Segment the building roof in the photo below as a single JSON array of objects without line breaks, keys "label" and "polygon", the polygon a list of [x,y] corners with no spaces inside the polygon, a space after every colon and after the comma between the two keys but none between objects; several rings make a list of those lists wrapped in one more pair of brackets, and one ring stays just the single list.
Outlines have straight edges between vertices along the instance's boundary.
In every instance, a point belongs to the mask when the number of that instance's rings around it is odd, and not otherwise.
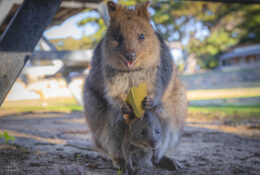
[{"label": "building roof", "polygon": [[257,45],[254,45],[242,47],[237,48],[233,49],[230,51],[220,56],[220,59],[224,60],[227,59],[231,59],[231,58],[244,56],[256,54],[260,54],[260,44],[255,44]]},{"label": "building roof", "polygon": [[[90,2],[91,3],[99,3],[104,0],[63,0],[50,25],[49,24],[49,28],[51,26],[60,24],[68,18],[81,12],[87,8]],[[2,24],[0,24],[0,35],[1,35],[9,23],[21,4],[22,4],[23,0],[13,0],[13,4],[11,8],[8,13],[3,20]]]}]

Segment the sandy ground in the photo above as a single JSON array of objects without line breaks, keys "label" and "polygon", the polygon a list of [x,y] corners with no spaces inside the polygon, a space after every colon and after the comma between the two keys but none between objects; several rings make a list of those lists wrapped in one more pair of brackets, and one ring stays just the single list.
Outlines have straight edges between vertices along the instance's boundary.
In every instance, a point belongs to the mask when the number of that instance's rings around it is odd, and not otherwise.
[{"label": "sandy ground", "polygon": [[[116,175],[119,171],[113,168],[111,161],[107,159],[101,154],[95,151],[92,144],[89,131],[85,123],[85,119],[80,112],[68,114],[62,113],[31,113],[25,114],[4,116],[0,117],[0,133],[6,131],[11,135],[16,137],[15,143],[4,144],[3,139],[0,139],[0,175],[5,174],[22,174],[27,175],[32,174],[75,175],[81,174],[92,175],[96,174],[107,175],[111,174]],[[193,119],[188,119],[185,127],[184,134],[178,146],[173,154],[178,161],[183,165],[183,168],[177,171],[171,171],[157,167],[149,169],[141,168],[137,168],[137,174],[142,174],[146,175],[175,174],[185,175],[190,174],[217,174],[221,175],[238,174],[260,174],[260,130],[259,126],[230,126],[222,125],[216,122],[198,122]]]}]

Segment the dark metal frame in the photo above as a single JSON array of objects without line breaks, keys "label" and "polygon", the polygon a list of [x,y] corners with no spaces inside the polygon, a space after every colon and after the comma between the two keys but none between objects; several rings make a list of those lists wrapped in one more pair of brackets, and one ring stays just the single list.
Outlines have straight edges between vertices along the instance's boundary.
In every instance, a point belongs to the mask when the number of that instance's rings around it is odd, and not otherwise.
[{"label": "dark metal frame", "polygon": [[[260,4],[260,0],[179,0],[180,1],[194,1],[199,2],[197,1],[206,2],[212,2],[227,3],[232,3],[247,4]],[[174,0],[177,1],[178,1],[178,0]]]},{"label": "dark metal frame", "polygon": [[46,29],[60,5],[63,0],[25,0],[21,6],[14,16],[3,34],[0,39],[0,105],[1,105],[6,95],[21,71],[31,54],[42,35],[45,29]]}]

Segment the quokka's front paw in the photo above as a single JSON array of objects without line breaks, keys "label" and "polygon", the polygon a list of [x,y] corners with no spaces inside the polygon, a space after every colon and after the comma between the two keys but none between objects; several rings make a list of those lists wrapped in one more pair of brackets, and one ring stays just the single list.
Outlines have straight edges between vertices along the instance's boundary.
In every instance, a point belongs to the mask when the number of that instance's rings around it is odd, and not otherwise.
[{"label": "quokka's front paw", "polygon": [[154,101],[153,98],[152,98],[148,96],[146,97],[145,98],[143,102],[143,105],[144,109],[148,110],[151,109],[155,108],[156,106]]},{"label": "quokka's front paw", "polygon": [[125,114],[131,114],[132,112],[131,108],[127,103],[123,103],[122,106],[122,113]]},{"label": "quokka's front paw", "polygon": [[152,160],[154,164],[158,164],[160,160],[158,156],[153,156]]}]

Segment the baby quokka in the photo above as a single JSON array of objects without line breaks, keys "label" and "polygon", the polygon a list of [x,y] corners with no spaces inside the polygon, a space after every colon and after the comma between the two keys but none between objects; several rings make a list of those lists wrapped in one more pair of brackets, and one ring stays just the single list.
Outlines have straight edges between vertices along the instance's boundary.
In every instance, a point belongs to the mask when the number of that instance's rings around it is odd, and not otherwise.
[{"label": "baby quokka", "polygon": [[[152,167],[153,165],[152,160],[157,163],[160,161],[158,156],[162,138],[162,128],[158,117],[155,111],[146,111],[141,119],[138,118],[131,114],[126,117],[125,133],[122,146],[122,149],[125,161],[125,168],[129,175],[134,173],[133,159],[139,166],[141,165],[145,167]],[[138,155],[146,155],[142,157]]]}]

